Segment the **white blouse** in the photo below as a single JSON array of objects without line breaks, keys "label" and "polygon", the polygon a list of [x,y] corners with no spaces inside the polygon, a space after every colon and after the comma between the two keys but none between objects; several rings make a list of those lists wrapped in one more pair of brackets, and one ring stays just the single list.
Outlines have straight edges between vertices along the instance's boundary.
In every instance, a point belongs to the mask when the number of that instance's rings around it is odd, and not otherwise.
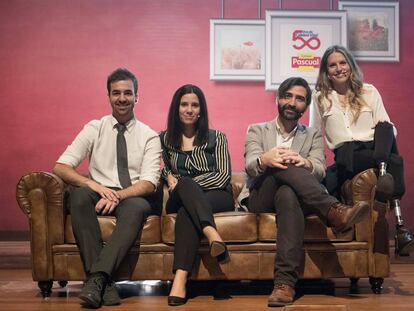
[{"label": "white blouse", "polygon": [[312,97],[312,105],[310,115],[310,126],[319,129],[324,128],[326,141],[328,146],[331,150],[338,148],[346,142],[357,141],[367,142],[374,140],[374,128],[377,123],[381,121],[385,121],[390,122],[390,119],[385,109],[381,96],[378,91],[373,85],[364,83],[362,92],[362,96],[367,105],[364,105],[356,122],[353,122],[353,115],[349,108],[345,108],[340,104],[339,95],[334,89],[329,95],[332,102],[331,108],[328,111],[329,103],[328,99],[323,99],[322,105],[319,105],[318,98],[320,92],[314,91]]}]

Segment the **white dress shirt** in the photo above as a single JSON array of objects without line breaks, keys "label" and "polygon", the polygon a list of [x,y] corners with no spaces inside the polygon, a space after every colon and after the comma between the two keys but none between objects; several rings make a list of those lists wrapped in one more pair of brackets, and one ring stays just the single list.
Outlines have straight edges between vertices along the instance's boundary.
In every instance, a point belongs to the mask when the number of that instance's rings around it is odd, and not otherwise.
[{"label": "white dress shirt", "polygon": [[312,107],[310,115],[310,126],[319,129],[324,128],[326,141],[328,146],[331,150],[338,148],[346,142],[355,141],[367,142],[374,140],[374,127],[378,122],[383,121],[391,122],[385,108],[381,96],[378,91],[373,85],[364,83],[362,92],[362,96],[366,104],[362,108],[359,116],[355,123],[353,120],[353,115],[349,108],[345,108],[340,104],[339,95],[334,89],[330,92],[329,97],[333,103],[331,107],[328,111],[329,101],[325,98],[321,104],[318,100],[319,92],[314,91],[312,98]]},{"label": "white dress shirt", "polygon": [[[115,126],[118,122],[112,115],[108,115],[99,120],[94,120],[87,123],[72,143],[67,148],[57,161],[59,163],[66,164],[76,168],[84,159],[89,158],[89,173],[91,178],[95,181],[107,187],[113,187],[122,188],[119,181],[117,166],[116,141],[118,132]],[[145,180],[150,182],[156,187],[160,176],[160,166],[161,144],[158,134],[148,126],[134,118],[126,124],[127,128],[124,134],[127,146],[128,158],[128,166],[132,184],[140,180]]]},{"label": "white dress shirt", "polygon": [[280,127],[279,122],[279,115],[275,120],[277,132],[276,139],[277,143],[276,146],[279,147],[285,147],[290,149],[292,145],[296,132],[297,128],[297,124],[292,131],[289,133],[286,132]]}]

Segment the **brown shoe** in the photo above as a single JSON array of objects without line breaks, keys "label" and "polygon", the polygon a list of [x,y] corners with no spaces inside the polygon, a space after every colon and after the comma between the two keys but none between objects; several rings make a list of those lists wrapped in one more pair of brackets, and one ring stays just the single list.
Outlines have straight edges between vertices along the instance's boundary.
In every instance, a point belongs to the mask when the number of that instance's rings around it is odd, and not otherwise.
[{"label": "brown shoe", "polygon": [[364,220],[369,214],[369,205],[365,202],[361,201],[352,206],[346,205],[339,202],[333,204],[331,208],[328,213],[328,219],[327,217],[328,224],[332,229],[335,234],[343,233],[348,230],[354,225]]},{"label": "brown shoe", "polygon": [[295,292],[294,288],[286,284],[276,284],[271,294],[268,299],[268,306],[271,307],[281,307],[283,306],[292,304],[294,300]]}]

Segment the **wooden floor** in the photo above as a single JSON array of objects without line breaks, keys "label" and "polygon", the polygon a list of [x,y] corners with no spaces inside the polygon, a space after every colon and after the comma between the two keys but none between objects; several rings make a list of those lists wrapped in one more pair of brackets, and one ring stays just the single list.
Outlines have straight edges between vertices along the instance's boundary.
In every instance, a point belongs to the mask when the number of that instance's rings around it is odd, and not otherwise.
[{"label": "wooden floor", "polygon": [[[385,280],[382,294],[376,295],[372,293],[367,279],[361,279],[357,288],[351,289],[347,279],[338,279],[334,281],[323,281],[301,282],[298,289],[298,298],[292,306],[276,309],[280,310],[293,311],[305,310],[344,311],[383,310],[402,311],[414,310],[414,263],[393,263],[391,268],[392,272],[390,278]],[[0,310],[60,310],[77,310],[81,309],[77,296],[82,284],[78,282],[69,282],[68,286],[62,289],[55,282],[52,295],[47,301],[42,299],[36,284],[31,277],[31,271],[27,269],[0,269]],[[272,308],[267,308],[267,297],[271,290],[271,283],[267,282],[236,282],[220,283],[218,289],[212,283],[200,282],[190,283],[192,297],[186,305],[173,308],[177,310],[220,311],[266,310]],[[121,306],[111,307],[103,307],[103,310],[115,310],[124,311],[128,310],[141,311],[147,311],[172,310],[166,303],[169,287],[169,283],[143,282],[132,283],[122,282],[118,284],[123,301]],[[220,293],[222,297],[213,298],[214,293]]]}]

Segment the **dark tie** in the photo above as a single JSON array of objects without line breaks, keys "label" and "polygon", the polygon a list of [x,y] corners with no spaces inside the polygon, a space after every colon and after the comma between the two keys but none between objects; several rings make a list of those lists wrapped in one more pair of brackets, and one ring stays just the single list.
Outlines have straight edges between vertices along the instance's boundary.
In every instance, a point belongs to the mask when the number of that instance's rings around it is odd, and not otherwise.
[{"label": "dark tie", "polygon": [[118,175],[120,183],[123,188],[126,188],[131,185],[131,181],[128,168],[128,158],[126,141],[124,135],[126,129],[126,125],[118,123],[116,127],[118,131],[117,138],[117,159]]}]

